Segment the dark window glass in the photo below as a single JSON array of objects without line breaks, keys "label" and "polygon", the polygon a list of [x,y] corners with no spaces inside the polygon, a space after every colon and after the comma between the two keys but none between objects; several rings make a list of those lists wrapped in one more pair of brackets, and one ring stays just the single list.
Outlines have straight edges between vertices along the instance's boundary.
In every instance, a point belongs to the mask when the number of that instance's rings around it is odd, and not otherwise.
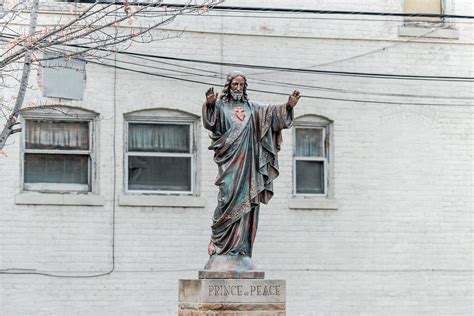
[{"label": "dark window glass", "polygon": [[296,193],[303,194],[324,194],[324,163],[321,161],[308,161],[296,160]]},{"label": "dark window glass", "polygon": [[128,175],[129,190],[149,190],[172,191],[191,191],[191,157],[161,157],[139,156],[129,156],[128,163]]},{"label": "dark window glass", "polygon": [[50,154],[25,154],[25,162],[24,179],[25,183],[67,183],[88,184],[89,156],[83,155],[72,155]]}]

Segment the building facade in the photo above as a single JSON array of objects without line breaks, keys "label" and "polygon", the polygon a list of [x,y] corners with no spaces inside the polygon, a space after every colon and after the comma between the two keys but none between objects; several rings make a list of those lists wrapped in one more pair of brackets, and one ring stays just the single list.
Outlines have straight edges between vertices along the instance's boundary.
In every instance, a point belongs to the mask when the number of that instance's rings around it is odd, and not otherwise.
[{"label": "building facade", "polygon": [[[220,92],[227,72],[240,68],[248,77],[250,100],[266,104],[282,104],[295,88],[304,95],[295,109],[294,128],[284,131],[279,160],[280,174],[274,185],[275,196],[261,211],[253,258],[268,278],[287,279],[287,315],[471,315],[473,311],[473,118],[473,25],[470,19],[326,14],[307,12],[212,10],[201,15],[182,16],[155,36],[170,35],[169,39],[134,45],[127,50],[94,62],[61,60],[56,68],[40,67],[33,71],[21,119],[23,131],[11,137],[0,162],[0,315],[176,315],[178,279],[194,278],[206,262],[212,214],[217,202],[216,169],[208,135],[200,120],[205,91],[212,86]],[[259,1],[258,7],[314,10],[376,12],[421,12],[474,16],[473,2],[466,0],[427,1],[424,7],[415,1]],[[44,2],[40,23],[47,23],[48,15],[66,14],[65,6]],[[255,7],[254,1],[226,1],[224,5]],[[16,89],[4,89],[4,100],[13,99]]]}]

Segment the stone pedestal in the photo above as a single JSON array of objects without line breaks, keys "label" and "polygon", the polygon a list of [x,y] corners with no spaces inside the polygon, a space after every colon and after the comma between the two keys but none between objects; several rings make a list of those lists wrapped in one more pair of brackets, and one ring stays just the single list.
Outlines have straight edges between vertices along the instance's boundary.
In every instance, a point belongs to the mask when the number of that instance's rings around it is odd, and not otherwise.
[{"label": "stone pedestal", "polygon": [[256,270],[255,262],[249,256],[223,255],[212,255],[203,270],[199,271],[199,279],[189,280],[179,280],[179,299],[178,316],[284,316],[286,312],[286,280],[264,280],[265,272]]},{"label": "stone pedestal", "polygon": [[[286,280],[272,280],[244,278],[219,278],[224,275],[218,273],[210,274],[208,271],[208,276],[215,278],[188,280],[179,280],[179,302],[178,315],[181,316],[249,316],[284,316],[286,313]],[[204,273],[200,273],[201,278]]]}]

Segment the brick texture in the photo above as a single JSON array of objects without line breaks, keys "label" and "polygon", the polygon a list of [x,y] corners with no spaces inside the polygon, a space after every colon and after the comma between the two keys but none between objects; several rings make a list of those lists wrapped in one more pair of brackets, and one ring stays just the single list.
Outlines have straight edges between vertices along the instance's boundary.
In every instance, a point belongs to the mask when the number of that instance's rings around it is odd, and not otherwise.
[{"label": "brick texture", "polygon": [[[296,109],[296,116],[321,115],[333,121],[331,188],[340,208],[329,211],[294,210],[287,207],[292,195],[292,130],[286,130],[280,156],[280,176],[275,183],[275,196],[268,206],[262,207],[253,257],[268,278],[287,279],[287,315],[473,315],[473,143],[474,119],[472,82],[380,79],[348,76],[342,77],[248,69],[242,69],[248,74],[250,89],[290,93],[294,85],[283,87],[268,80],[312,86],[299,88],[304,95]],[[197,145],[197,194],[207,199],[206,208],[119,206],[118,197],[124,194],[124,114],[139,110],[159,108],[178,109],[199,117],[207,86],[118,70],[115,80],[113,70],[88,63],[86,90],[82,101],[43,99],[39,89],[29,90],[26,101],[75,106],[97,112],[97,193],[105,198],[104,206],[15,205],[15,195],[20,192],[21,170],[21,134],[14,134],[5,150],[9,157],[0,159],[0,269],[4,272],[24,274],[0,274],[0,315],[177,315],[178,279],[195,278],[206,262],[212,212],[216,204],[216,167],[212,160],[207,133],[198,122]],[[144,45],[134,45],[130,50],[166,56],[226,62],[328,70],[420,75],[473,77],[473,23],[452,23],[460,39],[400,38],[397,29],[404,23],[396,17],[342,21],[335,19],[290,19],[278,18],[222,17],[218,16],[182,17],[170,26],[169,34],[187,27],[179,37]],[[308,1],[259,1],[259,6],[368,11],[401,12],[401,1]],[[451,14],[474,15],[471,0],[447,1]],[[250,99],[264,103],[284,103],[286,96],[249,91]],[[193,72],[204,70],[227,73],[232,68],[200,64],[182,64],[197,68]],[[108,273],[113,268],[113,273],[96,277],[63,278],[40,275],[34,272],[79,276]],[[327,98],[387,101],[396,104],[382,104],[312,98],[308,96]],[[130,57],[130,61],[147,65],[183,70],[171,66]],[[200,76],[184,77],[214,83],[219,90],[224,81]],[[248,0],[225,2],[229,5],[256,5]],[[16,89],[5,89],[2,96],[9,101]],[[432,96],[422,98],[396,96],[401,94]],[[37,88],[37,79],[33,74],[30,85]],[[335,18],[335,16],[310,16],[316,18]],[[166,71],[147,68],[152,72],[162,73]],[[326,91],[321,86],[343,91]]]}]

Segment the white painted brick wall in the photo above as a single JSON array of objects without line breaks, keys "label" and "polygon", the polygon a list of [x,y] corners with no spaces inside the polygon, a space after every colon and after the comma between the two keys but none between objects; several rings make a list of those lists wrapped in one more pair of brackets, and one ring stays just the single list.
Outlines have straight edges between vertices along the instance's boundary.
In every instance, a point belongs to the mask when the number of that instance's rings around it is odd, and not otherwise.
[{"label": "white painted brick wall", "polygon": [[[254,257],[269,278],[287,279],[288,315],[471,315],[473,290],[473,107],[457,106],[388,105],[311,99],[302,97],[295,115],[318,114],[334,120],[334,194],[340,206],[337,211],[303,211],[288,208],[292,185],[292,131],[284,131],[280,162],[281,173],[275,184],[275,196],[268,206],[262,206]],[[117,92],[114,112],[114,73],[111,69],[88,64],[85,100],[63,103],[99,112],[98,193],[106,199],[104,206],[15,205],[15,195],[20,191],[20,134],[13,135],[6,150],[8,157],[0,159],[0,269],[32,269],[23,271],[81,275],[108,271],[112,264],[112,220],[114,209],[114,171],[116,175],[116,199],[123,194],[123,113],[160,107],[179,109],[199,116],[206,86],[117,71]],[[174,315],[177,309],[177,279],[197,278],[197,271],[205,264],[212,212],[216,204],[215,168],[206,131],[199,125],[198,142],[198,183],[200,195],[208,200],[205,208],[126,207],[115,204],[115,271],[110,275],[94,278],[57,278],[31,274],[0,274],[0,315]],[[179,19],[170,29],[187,29],[181,37],[133,48],[138,51],[166,56],[285,67],[305,67],[327,63],[378,50],[368,55],[315,68],[347,71],[436,75],[473,76],[473,24],[458,23],[459,40],[398,38],[398,22],[226,18],[204,17]],[[293,89],[259,84],[252,79],[274,80],[350,90],[442,96],[474,96],[472,83],[391,80],[278,73],[244,68],[250,80],[250,88],[290,93]],[[368,11],[401,11],[401,1],[299,1],[260,1],[259,6]],[[374,100],[403,100],[407,102],[460,104],[467,100],[400,98],[328,92],[301,88],[303,95]],[[467,0],[449,1],[454,14],[473,15],[472,3]],[[250,92],[250,99],[264,103],[283,103],[286,97]],[[202,69],[227,72],[231,68],[189,64]],[[41,91],[31,90],[27,101],[37,101]],[[229,5],[256,5],[248,0],[225,2]],[[4,90],[4,96],[8,100],[15,90]],[[188,78],[216,82],[207,78]]]}]

